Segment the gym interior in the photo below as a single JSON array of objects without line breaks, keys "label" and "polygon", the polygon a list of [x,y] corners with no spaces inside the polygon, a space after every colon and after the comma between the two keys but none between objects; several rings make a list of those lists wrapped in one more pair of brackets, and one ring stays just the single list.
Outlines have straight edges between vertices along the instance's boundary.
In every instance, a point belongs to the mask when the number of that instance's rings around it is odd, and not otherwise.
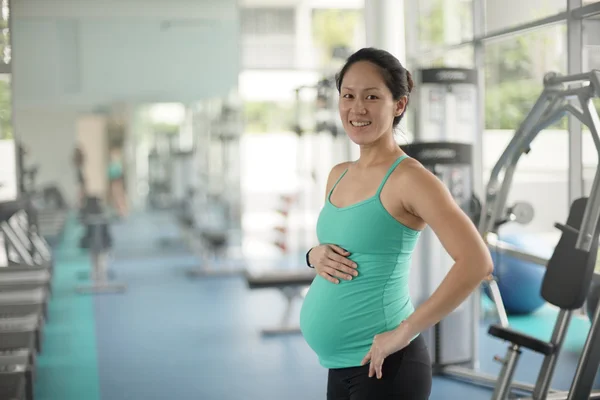
[{"label": "gym interior", "polygon": [[[487,242],[494,264],[494,276],[445,319],[424,333],[434,366],[431,399],[598,399],[600,267],[598,256],[600,120],[600,1],[585,0],[204,0],[138,1],[0,0],[0,396],[1,400],[145,400],[155,399],[258,400],[326,399],[327,373],[298,330],[299,310],[315,272],[306,266],[305,253],[317,243],[315,228],[331,166],[359,157],[359,149],[346,137],[338,115],[335,75],[348,56],[362,47],[378,47],[393,53],[412,73],[416,87],[397,136],[398,145],[437,175],[446,185]],[[412,260],[410,294],[416,305],[428,299],[452,266],[440,243],[427,228]]]}]

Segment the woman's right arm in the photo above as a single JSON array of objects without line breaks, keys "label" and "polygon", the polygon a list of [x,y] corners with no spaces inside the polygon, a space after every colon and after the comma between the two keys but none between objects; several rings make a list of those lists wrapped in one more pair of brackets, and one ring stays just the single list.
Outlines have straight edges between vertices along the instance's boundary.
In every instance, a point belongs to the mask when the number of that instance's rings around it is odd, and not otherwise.
[{"label": "woman's right arm", "polygon": [[[318,274],[329,281],[336,284],[339,283],[339,279],[350,280],[357,275],[357,265],[352,261],[347,258],[351,253],[334,244],[321,244],[309,250],[308,258],[309,262],[315,269]],[[325,196],[325,202],[334,185],[341,175],[351,162],[344,162],[333,167],[329,174],[326,187]]]}]

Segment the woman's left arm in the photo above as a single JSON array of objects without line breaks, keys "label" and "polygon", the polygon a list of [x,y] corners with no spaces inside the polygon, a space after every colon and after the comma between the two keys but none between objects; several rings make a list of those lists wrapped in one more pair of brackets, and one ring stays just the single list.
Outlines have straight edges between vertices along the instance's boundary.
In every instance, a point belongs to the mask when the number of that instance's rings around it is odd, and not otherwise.
[{"label": "woman's left arm", "polygon": [[471,220],[459,207],[444,184],[434,175],[414,160],[406,160],[407,164],[402,173],[395,177],[391,187],[398,191],[397,198],[402,199],[402,208],[418,217],[431,227],[447,252],[454,259],[454,264],[442,282],[430,297],[418,307],[406,320],[393,330],[375,336],[371,349],[363,359],[362,364],[370,363],[369,376],[382,377],[383,362],[386,357],[408,345],[412,338],[439,322],[463,302],[493,270],[493,266],[489,250]]},{"label": "woman's left arm", "polygon": [[436,324],[461,304],[493,271],[493,265],[489,250],[471,220],[460,208],[444,184],[434,174],[415,162],[401,178],[403,181],[401,186],[410,189],[402,192],[403,206],[407,211],[423,220],[434,232],[449,255],[454,260],[454,264],[433,294],[415,310],[413,314],[399,327],[410,338]]}]

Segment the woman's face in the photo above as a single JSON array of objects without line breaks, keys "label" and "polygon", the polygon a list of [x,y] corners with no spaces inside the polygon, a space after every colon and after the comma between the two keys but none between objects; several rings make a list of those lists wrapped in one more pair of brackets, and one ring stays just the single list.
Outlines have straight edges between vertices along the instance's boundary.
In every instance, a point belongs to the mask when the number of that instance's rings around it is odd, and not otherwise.
[{"label": "woman's face", "polygon": [[359,145],[372,144],[387,134],[392,134],[393,121],[395,117],[401,115],[406,104],[406,97],[402,97],[399,101],[395,101],[382,76],[378,66],[366,61],[359,61],[349,67],[345,74],[341,83],[339,106],[339,111],[345,131],[353,142]]}]

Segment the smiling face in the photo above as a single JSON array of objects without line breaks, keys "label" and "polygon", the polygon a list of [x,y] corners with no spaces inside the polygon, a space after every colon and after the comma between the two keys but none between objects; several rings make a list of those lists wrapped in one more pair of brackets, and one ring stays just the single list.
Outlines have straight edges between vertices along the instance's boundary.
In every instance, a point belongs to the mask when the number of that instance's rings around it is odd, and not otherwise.
[{"label": "smiling face", "polygon": [[401,115],[404,110],[407,98],[403,96],[398,101],[394,100],[393,96],[384,79],[378,66],[368,61],[360,61],[351,65],[346,72],[341,83],[339,105],[339,112],[345,130],[352,141],[359,145],[365,145],[372,144],[388,134],[392,135],[393,121],[395,117]]}]

